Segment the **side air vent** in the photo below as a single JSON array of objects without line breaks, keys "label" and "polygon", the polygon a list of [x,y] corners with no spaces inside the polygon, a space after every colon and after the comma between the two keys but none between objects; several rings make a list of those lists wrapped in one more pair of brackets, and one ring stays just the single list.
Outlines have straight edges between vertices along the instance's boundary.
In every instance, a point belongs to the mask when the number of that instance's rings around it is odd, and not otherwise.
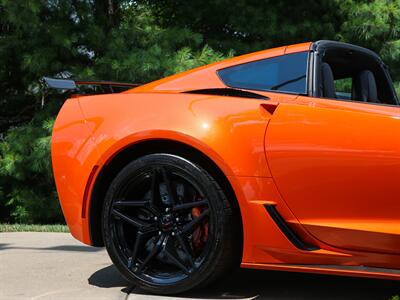
[{"label": "side air vent", "polygon": [[227,96],[234,97],[251,98],[255,99],[268,100],[269,98],[260,94],[255,93],[238,89],[228,88],[213,88],[209,89],[200,89],[182,92],[185,93],[197,94],[214,95]]},{"label": "side air vent", "polygon": [[272,205],[266,204],[265,207],[267,211],[273,220],[277,225],[283,233],[293,245],[302,250],[311,251],[320,249],[318,247],[311,245],[308,244],[302,241],[300,237],[291,229],[283,218],[276,209],[275,205]]}]

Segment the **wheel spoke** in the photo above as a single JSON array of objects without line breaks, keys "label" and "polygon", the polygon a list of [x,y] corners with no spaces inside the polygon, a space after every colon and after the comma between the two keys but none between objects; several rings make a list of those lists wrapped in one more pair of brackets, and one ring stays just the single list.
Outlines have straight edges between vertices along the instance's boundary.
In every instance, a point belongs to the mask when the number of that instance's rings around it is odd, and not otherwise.
[{"label": "wheel spoke", "polygon": [[183,209],[188,209],[204,205],[208,204],[208,201],[206,200],[200,200],[202,201],[197,201],[188,203],[178,204],[174,206],[172,210],[174,211],[185,210]]},{"label": "wheel spoke", "polygon": [[207,216],[209,215],[209,209],[206,209],[196,218],[192,220],[188,223],[183,226],[182,233],[187,233],[193,230],[195,226]]},{"label": "wheel spoke", "polygon": [[130,200],[128,201],[124,201],[118,200],[119,201],[115,201],[113,204],[114,207],[145,207],[148,203],[148,201],[134,201]]},{"label": "wheel spoke", "polygon": [[138,269],[138,272],[141,272],[145,266],[149,263],[149,261],[153,258],[159,253],[162,248],[162,247],[165,237],[163,234],[154,244],[154,246],[153,248],[146,257],[140,265]]},{"label": "wheel spoke", "polygon": [[132,268],[132,264],[134,264],[136,260],[137,254],[139,247],[140,244],[142,243],[144,234],[140,231],[138,231],[137,234],[134,245],[131,255],[128,262],[128,268],[130,269]]},{"label": "wheel spoke", "polygon": [[171,261],[178,267],[188,274],[189,273],[189,269],[185,266],[183,262],[182,263],[176,252],[176,250],[171,243],[171,237],[167,237],[167,239],[166,244],[164,248],[164,252]]},{"label": "wheel spoke", "polygon": [[152,224],[149,224],[142,221],[136,218],[130,217],[122,213],[115,209],[112,210],[112,215],[121,219],[134,226],[140,230],[148,230],[153,227]]},{"label": "wheel spoke", "polygon": [[138,201],[134,201],[130,200],[128,201],[122,200],[124,201],[118,200],[113,203],[113,207],[123,208],[125,207],[138,208],[142,208],[146,209],[152,214],[155,216],[159,217],[160,215],[160,213],[157,208],[152,205],[151,202],[152,201],[141,201],[143,200]]},{"label": "wheel spoke", "polygon": [[193,256],[192,248],[188,244],[186,240],[184,240],[184,239],[180,233],[179,232],[176,236],[178,241],[181,246],[182,249],[187,257],[187,258],[193,268],[194,265]]},{"label": "wheel spoke", "polygon": [[160,210],[159,212],[159,207],[157,207],[157,203],[161,205],[161,202],[159,186],[158,178],[157,169],[153,169],[152,172],[151,179],[151,183],[150,198],[148,208],[152,213],[158,217],[161,215]]},{"label": "wheel spoke", "polygon": [[168,195],[170,200],[173,206],[176,202],[176,196],[172,188],[172,184],[168,177],[167,173],[165,169],[166,168],[161,168],[161,172],[163,177],[163,180],[166,186]]},{"label": "wheel spoke", "polygon": [[153,236],[156,230],[152,231],[146,231],[148,232],[138,231],[137,233],[134,245],[132,251],[131,256],[129,259],[128,264],[128,268],[131,269],[134,264],[135,264],[138,252],[140,248],[140,246],[152,236]]}]

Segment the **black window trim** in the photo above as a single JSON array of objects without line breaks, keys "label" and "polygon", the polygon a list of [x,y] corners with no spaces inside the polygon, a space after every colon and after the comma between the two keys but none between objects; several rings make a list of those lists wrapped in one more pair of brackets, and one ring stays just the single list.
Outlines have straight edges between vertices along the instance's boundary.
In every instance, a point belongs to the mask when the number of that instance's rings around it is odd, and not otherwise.
[{"label": "black window trim", "polygon": [[341,102],[346,102],[362,104],[370,105],[383,106],[395,107],[400,108],[400,104],[391,104],[383,103],[367,102],[355,100],[349,99],[330,98],[326,97],[322,97],[306,96],[309,97],[322,100],[329,100]]},{"label": "black window trim", "polygon": [[[304,50],[306,51],[301,51],[297,52],[289,53],[263,58],[259,59],[230,66],[216,70],[217,75],[220,81],[228,87],[230,88],[246,90],[253,91],[269,92],[270,93],[285,94],[303,96],[309,96],[309,83],[308,85],[310,73],[309,67],[310,55],[311,50]],[[240,88],[230,85],[227,84],[221,77],[219,73],[220,70],[229,69],[229,68],[255,62],[262,61],[278,57],[286,56],[288,55],[300,53],[305,53],[303,52],[308,53],[307,59],[306,76],[305,93],[301,93],[286,91],[271,90],[269,89]]]},{"label": "black window trim", "polygon": [[[389,71],[387,67],[379,56],[374,52],[372,50],[351,44],[340,42],[325,40],[321,40],[316,42],[312,43],[309,57],[310,56],[313,57],[308,59],[313,62],[309,72],[308,76],[313,79],[311,85],[309,85],[309,97],[338,101],[342,101],[362,104],[383,106],[396,107],[400,107],[400,102],[394,89],[393,82],[390,75]],[[319,76],[317,76],[324,52],[327,49],[331,49],[334,48],[346,48],[350,50],[354,50],[359,51],[368,55],[376,59],[381,66],[385,74],[386,79],[389,81],[394,97],[396,104],[379,103],[358,101],[351,99],[342,99],[322,97],[319,93],[319,88],[318,90],[319,82]]]}]

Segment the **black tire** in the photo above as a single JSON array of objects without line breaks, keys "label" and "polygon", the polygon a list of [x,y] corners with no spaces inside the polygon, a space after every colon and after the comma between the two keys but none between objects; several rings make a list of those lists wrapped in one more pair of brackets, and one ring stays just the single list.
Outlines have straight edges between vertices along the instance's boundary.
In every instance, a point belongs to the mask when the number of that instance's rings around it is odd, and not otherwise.
[{"label": "black tire", "polygon": [[122,169],[112,182],[106,194],[102,216],[104,242],[111,259],[123,276],[135,285],[149,292],[157,294],[176,294],[214,282],[229,270],[239,265],[241,257],[241,231],[237,213],[214,178],[201,167],[181,157],[169,154],[151,154],[135,160]]}]

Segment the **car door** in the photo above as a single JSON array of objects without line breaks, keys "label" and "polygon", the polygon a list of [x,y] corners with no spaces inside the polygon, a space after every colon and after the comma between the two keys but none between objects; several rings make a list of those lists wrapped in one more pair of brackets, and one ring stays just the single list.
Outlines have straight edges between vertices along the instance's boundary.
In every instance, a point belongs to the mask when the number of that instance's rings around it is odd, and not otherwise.
[{"label": "car door", "polygon": [[330,100],[299,96],[293,103],[282,103],[276,109],[268,126],[265,141],[266,154],[272,175],[282,196],[298,220],[310,234],[323,243],[339,248],[363,251],[400,254],[400,109],[395,106],[381,105],[347,101]]}]

